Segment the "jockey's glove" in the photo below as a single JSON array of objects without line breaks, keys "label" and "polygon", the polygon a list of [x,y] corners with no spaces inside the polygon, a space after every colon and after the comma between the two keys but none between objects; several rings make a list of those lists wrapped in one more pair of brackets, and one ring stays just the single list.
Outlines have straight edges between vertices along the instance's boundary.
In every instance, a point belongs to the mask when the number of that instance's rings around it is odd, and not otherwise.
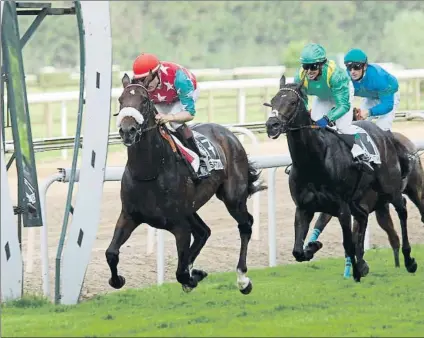
[{"label": "jockey's glove", "polygon": [[319,127],[324,128],[328,125],[329,125],[330,121],[328,117],[327,116],[323,116],[322,118],[316,121],[316,123]]}]

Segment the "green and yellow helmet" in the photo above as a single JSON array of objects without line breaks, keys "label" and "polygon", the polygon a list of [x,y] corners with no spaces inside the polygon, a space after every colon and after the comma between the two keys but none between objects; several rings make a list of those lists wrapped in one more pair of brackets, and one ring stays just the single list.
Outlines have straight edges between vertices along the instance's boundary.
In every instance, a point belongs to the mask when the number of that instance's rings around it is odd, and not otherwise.
[{"label": "green and yellow helmet", "polygon": [[368,62],[367,55],[360,49],[352,49],[345,55],[344,59],[344,63],[346,64],[351,63],[359,63],[364,64]]},{"label": "green and yellow helmet", "polygon": [[308,64],[321,63],[326,61],[327,60],[326,53],[325,49],[320,45],[315,43],[308,43],[303,49],[301,53],[300,62],[303,64]]}]

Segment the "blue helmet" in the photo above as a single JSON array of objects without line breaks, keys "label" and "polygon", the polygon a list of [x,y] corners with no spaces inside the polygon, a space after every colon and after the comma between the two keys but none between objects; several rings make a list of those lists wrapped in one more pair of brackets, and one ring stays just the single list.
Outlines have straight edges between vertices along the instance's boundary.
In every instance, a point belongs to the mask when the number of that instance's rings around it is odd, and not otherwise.
[{"label": "blue helmet", "polygon": [[352,49],[345,55],[344,60],[344,62],[345,64],[350,63],[362,63],[364,64],[368,62],[367,55],[360,49]]}]

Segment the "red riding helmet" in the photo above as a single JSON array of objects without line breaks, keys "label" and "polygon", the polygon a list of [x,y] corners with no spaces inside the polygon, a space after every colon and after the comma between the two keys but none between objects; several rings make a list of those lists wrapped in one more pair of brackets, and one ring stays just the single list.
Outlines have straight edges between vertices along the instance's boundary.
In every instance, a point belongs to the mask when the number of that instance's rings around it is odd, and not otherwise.
[{"label": "red riding helmet", "polygon": [[160,61],[159,60],[155,55],[147,53],[141,53],[135,60],[133,64],[133,71],[134,75],[132,76],[136,79],[141,78],[148,76],[150,72],[154,73],[155,72],[159,69],[160,65]]}]

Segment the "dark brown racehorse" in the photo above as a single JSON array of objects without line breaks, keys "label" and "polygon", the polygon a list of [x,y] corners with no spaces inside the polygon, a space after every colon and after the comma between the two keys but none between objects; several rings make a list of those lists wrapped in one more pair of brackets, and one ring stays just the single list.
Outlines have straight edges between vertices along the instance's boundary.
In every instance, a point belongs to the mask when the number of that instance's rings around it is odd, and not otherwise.
[{"label": "dark brown racehorse", "polygon": [[[405,188],[403,191],[419,210],[423,224],[424,222],[424,172],[421,161],[418,155],[418,151],[410,139],[400,133],[392,132],[396,141],[404,147],[397,150],[408,153],[409,161],[410,171],[405,180]],[[390,213],[388,204],[379,202],[379,196],[374,191],[370,191],[365,197],[361,203],[370,213],[375,211],[377,222],[382,229],[387,233],[388,239],[393,250],[395,266],[399,268],[399,257],[400,241],[394,226]],[[316,222],[311,236],[308,242],[315,242],[333,217],[329,214],[321,213]],[[402,233],[402,251],[410,252],[410,246],[406,228]],[[404,263],[407,271],[412,273],[416,271],[417,267],[415,260],[411,262],[406,258]],[[358,223],[354,220],[353,231],[354,241],[358,241]],[[345,277],[348,277],[349,273],[350,259],[346,258]],[[369,270],[368,266],[364,260],[362,275],[365,276]],[[360,245],[364,246],[364,236]]]},{"label": "dark brown racehorse", "polygon": [[[213,170],[208,178],[196,183],[192,181],[189,169],[185,161],[176,153],[166,127],[157,125],[155,121],[156,109],[146,90],[142,85],[130,83],[130,78],[126,75],[122,78],[123,92],[119,98],[120,112],[118,116],[120,137],[127,148],[127,161],[121,183],[121,201],[122,207],[111,242],[105,254],[111,273],[109,284],[115,288],[121,288],[125,283],[124,277],[118,275],[119,250],[138,226],[143,223],[147,224],[155,228],[167,230],[175,236],[178,255],[178,266],[176,272],[176,278],[185,291],[191,291],[207,274],[203,270],[190,269],[211,234],[210,229],[196,212],[214,196],[223,201],[228,211],[238,224],[241,241],[240,253],[237,268],[237,280],[240,291],[244,294],[251,293],[252,285],[246,274],[247,270],[246,258],[254,220],[247,208],[247,198],[256,192],[266,188],[258,180],[259,174],[249,162],[244,148],[236,136],[228,129],[220,125],[211,123],[199,124],[192,128],[206,137],[218,153],[223,165],[223,170]],[[191,235],[194,239],[192,245]]]},{"label": "dark brown racehorse", "polygon": [[[365,233],[369,212],[361,203],[363,199],[370,190],[374,190],[380,194],[382,203],[392,203],[397,211],[406,240],[407,234],[407,211],[405,201],[402,195],[402,171],[393,136],[386,133],[370,121],[359,121],[354,123],[364,130],[374,141],[380,155],[381,163],[373,173],[362,171],[358,168],[352,156],[349,136],[340,135],[327,128],[320,128],[313,122],[307,109],[307,97],[302,84],[290,83],[286,85],[284,74],[280,81],[280,88],[271,101],[272,114],[266,123],[268,137],[276,140],[282,133],[286,133],[291,158],[293,162],[289,178],[289,184],[291,195],[296,206],[295,219],[295,240],[293,255],[297,261],[310,261],[321,246],[315,241],[304,247],[304,241],[315,212],[322,212],[338,217],[343,233],[343,243],[346,254],[351,259],[354,279],[359,282],[364,269],[363,260],[363,248],[358,244]],[[351,223],[352,214],[359,224],[357,243],[352,240]],[[407,267],[416,263],[410,255],[410,247],[403,250]]]}]

